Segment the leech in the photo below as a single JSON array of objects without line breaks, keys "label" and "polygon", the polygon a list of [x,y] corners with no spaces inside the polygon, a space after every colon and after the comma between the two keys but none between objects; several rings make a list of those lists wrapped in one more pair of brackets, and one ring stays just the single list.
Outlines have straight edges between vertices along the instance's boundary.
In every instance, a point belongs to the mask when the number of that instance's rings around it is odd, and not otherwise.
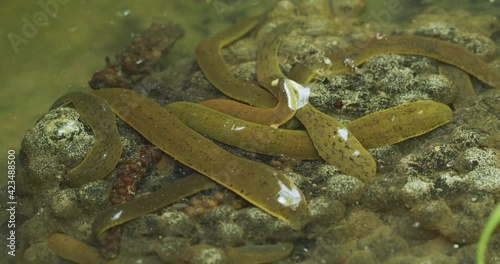
[{"label": "leech", "polygon": [[348,129],[341,123],[330,116],[316,109],[308,103],[307,105],[297,111],[296,116],[304,126],[320,156],[328,163],[337,167],[342,172],[361,179],[365,179],[376,175],[376,165],[375,161],[371,155]]},{"label": "leech", "polygon": [[[266,263],[270,263],[278,261],[290,255],[294,247],[292,243],[277,243],[279,244],[261,245],[253,245],[237,247],[226,247],[222,248],[206,244],[202,244],[191,246],[189,250],[192,255],[202,256],[204,250],[220,250],[224,256],[227,264],[245,264]],[[192,261],[186,260],[191,263]]]},{"label": "leech", "polygon": [[350,71],[350,67],[345,67],[343,62],[345,58],[350,58],[354,60],[355,66],[359,66],[374,56],[382,54],[396,54],[413,55],[429,57],[452,65],[461,69],[467,72],[483,82],[496,89],[500,89],[500,73],[494,68],[464,47],[445,41],[433,38],[416,36],[387,36],[380,39],[375,39],[363,44],[356,44],[347,48],[338,50],[330,54],[326,55],[331,61],[330,68],[334,73],[342,73]]},{"label": "leech", "polygon": [[346,126],[351,133],[361,142],[364,147],[370,149],[398,143],[407,139],[424,134],[451,121],[453,117],[453,113],[447,105],[430,100],[423,100],[404,104],[367,115],[348,123]]},{"label": "leech", "polygon": [[111,206],[100,212],[96,216],[93,223],[92,228],[93,233],[99,242],[105,239],[105,234],[106,230],[160,209],[181,199],[194,194],[200,191],[213,188],[217,186],[212,180],[200,174],[196,173],[166,185],[156,191],[136,198],[127,202]]},{"label": "leech", "polygon": [[144,137],[160,149],[180,162],[217,182],[263,210],[287,223],[294,229],[300,229],[307,223],[309,213],[304,196],[296,186],[282,173],[264,164],[235,156],[229,153],[182,123],[178,118],[171,114],[151,99],[134,91],[116,88],[111,88],[92,92],[110,102],[115,113]]},{"label": "leech", "polygon": [[202,105],[185,102],[176,102],[165,106],[168,111],[178,117],[184,123],[188,126],[212,139],[252,152],[274,156],[284,155],[290,157],[306,160],[316,159],[320,159],[320,157],[314,148],[310,139],[306,132],[297,130],[274,129],[266,125],[259,124],[242,120],[238,117],[234,117],[206,107]]},{"label": "leech", "polygon": [[64,176],[67,182],[70,187],[77,187],[90,182],[101,179],[113,171],[121,156],[122,150],[122,143],[117,128],[116,121],[116,117],[108,103],[104,100],[92,94],[81,92],[70,92],[57,100],[50,109],[56,108],[66,103],[71,102],[84,120],[91,128],[95,138],[94,144],[81,163],[72,169]]},{"label": "leech", "polygon": [[[312,160],[321,159],[306,131],[298,130],[274,129],[267,126],[244,121],[197,104],[185,102],[175,102],[164,107],[191,128],[217,141],[252,152],[274,156],[282,155],[303,160]],[[398,106],[370,114],[345,125],[348,130],[353,134],[365,148],[370,149],[395,144],[404,140],[421,135],[447,123],[452,120],[452,114],[450,108],[444,104],[428,100],[423,100]]]},{"label": "leech", "polygon": [[[286,87],[283,81],[285,77],[280,68],[277,54],[281,38],[284,35],[288,32],[291,26],[290,24],[282,24],[263,37],[258,46],[256,64],[257,62],[257,73],[258,83],[278,98],[278,104],[272,108],[259,108],[231,100],[219,99],[210,100],[199,103],[213,109],[239,118],[251,122],[268,125],[274,128],[276,128],[290,120],[295,114],[296,109],[291,108],[289,103],[292,99],[290,93],[295,94],[295,92],[290,90],[290,87]],[[280,78],[279,85],[273,85],[272,82]]]},{"label": "leech", "polygon": [[477,96],[468,74],[463,70],[451,65],[445,64],[440,64],[438,70],[439,68],[439,73],[445,76],[452,82],[455,87],[456,93],[455,99],[453,102],[454,108],[459,108],[473,106],[477,100]]},{"label": "leech", "polygon": [[47,246],[58,256],[65,259],[76,263],[83,264],[91,263],[100,264],[113,264],[118,263],[118,259],[108,260],[104,259],[101,255],[98,250],[67,235],[60,233],[54,233],[49,236],[47,242]]},{"label": "leech", "polygon": [[221,53],[221,49],[235,41],[250,32],[258,23],[260,17],[250,17],[217,34],[206,39],[199,44],[195,51],[195,56],[201,69],[208,80],[220,91],[229,97],[247,104],[265,108],[274,107],[277,102],[276,98],[271,94],[257,85],[251,82],[241,80],[235,77],[226,64]]},{"label": "leech", "polygon": [[287,77],[282,72],[279,65],[278,55],[278,51],[282,37],[290,31],[292,24],[285,22],[260,38],[257,45],[256,72],[258,83],[274,95],[279,98],[277,86],[271,84],[274,80]]},{"label": "leech", "polygon": [[236,101],[223,99],[216,99],[200,102],[199,104],[218,111],[238,118],[247,121],[260,124],[267,125],[273,128],[277,128],[291,119],[295,114],[296,110],[304,105],[307,101],[309,93],[309,88],[302,88],[308,91],[303,91],[298,88],[291,85],[291,80],[279,79],[278,85],[279,93],[279,104],[273,108],[259,108],[244,104]]}]

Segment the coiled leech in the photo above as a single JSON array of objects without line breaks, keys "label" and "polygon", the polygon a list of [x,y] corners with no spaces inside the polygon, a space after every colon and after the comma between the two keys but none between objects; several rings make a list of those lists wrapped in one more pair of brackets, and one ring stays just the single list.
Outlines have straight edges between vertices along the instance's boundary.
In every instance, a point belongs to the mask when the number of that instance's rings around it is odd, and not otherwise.
[{"label": "coiled leech", "polygon": [[237,79],[229,69],[222,56],[221,49],[239,39],[250,32],[259,22],[260,16],[257,16],[244,19],[224,31],[214,35],[202,41],[195,49],[195,56],[200,67],[205,74],[206,78],[220,91],[226,95],[236,100],[255,106],[268,108],[276,105],[277,101],[274,96],[254,83]]},{"label": "coiled leech", "polygon": [[[281,83],[273,86],[272,82],[277,79],[282,79],[286,76],[280,71],[277,53],[281,38],[291,30],[291,24],[283,23],[261,38],[258,44],[257,53],[257,77],[259,84],[278,99],[278,104],[272,108],[259,108],[244,104],[233,100],[221,99],[214,99],[200,102],[200,104],[221,112],[230,114],[238,118],[252,122],[267,125],[276,128],[290,120],[295,114],[296,110],[290,109],[287,94],[295,91],[286,91],[287,87]],[[218,72],[204,72],[209,80],[218,80],[227,76]],[[232,30],[227,30],[218,35],[231,39],[236,32]],[[223,87],[219,88],[216,84],[223,83],[221,80],[213,83],[219,90],[230,88]],[[200,62],[208,59],[199,58]],[[238,87],[231,87],[231,90],[235,90]],[[239,92],[237,91],[232,91],[232,94]],[[217,40],[221,39],[213,39],[212,41]],[[211,45],[216,46],[216,44]]]},{"label": "coiled leech", "polygon": [[94,144],[81,163],[69,171],[64,175],[70,187],[77,187],[90,182],[101,179],[108,175],[115,167],[121,157],[122,149],[122,145],[116,124],[116,117],[107,102],[101,98],[89,93],[79,92],[71,92],[62,96],[52,105],[51,109],[67,104],[71,102],[85,121],[91,128],[95,139]]}]

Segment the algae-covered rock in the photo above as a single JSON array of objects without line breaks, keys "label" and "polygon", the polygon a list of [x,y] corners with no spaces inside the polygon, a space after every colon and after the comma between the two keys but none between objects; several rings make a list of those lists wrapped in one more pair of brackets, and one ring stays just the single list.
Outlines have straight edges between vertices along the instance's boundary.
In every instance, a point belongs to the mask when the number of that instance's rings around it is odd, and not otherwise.
[{"label": "algae-covered rock", "polygon": [[40,119],[33,128],[28,131],[22,143],[22,160],[27,172],[19,180],[24,191],[36,193],[58,185],[63,181],[63,176],[66,172],[79,164],[83,159],[94,142],[94,138],[88,127],[80,121],[80,116],[75,109],[62,107],[51,111]]}]

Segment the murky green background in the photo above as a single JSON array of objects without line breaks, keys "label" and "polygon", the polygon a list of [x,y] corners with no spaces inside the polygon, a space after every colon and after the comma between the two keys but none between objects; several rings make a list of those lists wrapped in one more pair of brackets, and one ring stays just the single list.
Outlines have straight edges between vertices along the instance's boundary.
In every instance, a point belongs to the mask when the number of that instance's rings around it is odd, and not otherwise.
[{"label": "murky green background", "polygon": [[[8,149],[19,150],[21,140],[26,132],[49,108],[58,97],[70,91],[81,91],[90,90],[87,83],[94,72],[103,68],[106,55],[112,57],[127,46],[135,34],[139,34],[153,22],[174,21],[182,25],[186,31],[186,35],[175,47],[165,60],[164,65],[178,58],[191,55],[196,44],[205,37],[226,27],[243,16],[261,13],[277,1],[261,0],[161,0],[140,1],[124,0],[107,1],[59,0],[24,1],[3,0],[0,12],[1,27],[0,58],[0,78],[2,85],[0,92],[0,169],[1,173],[0,186],[4,186],[6,182],[6,158]],[[486,12],[497,16],[500,11],[499,5],[493,1],[472,1],[470,9],[476,13]],[[397,17],[393,17],[394,21],[406,19],[431,1],[400,1],[406,9]],[[377,0],[369,0],[366,19],[373,19],[369,14],[382,8],[387,1]],[[440,1],[440,5],[452,4],[457,9],[457,1]],[[470,1],[458,1],[466,4]]]}]

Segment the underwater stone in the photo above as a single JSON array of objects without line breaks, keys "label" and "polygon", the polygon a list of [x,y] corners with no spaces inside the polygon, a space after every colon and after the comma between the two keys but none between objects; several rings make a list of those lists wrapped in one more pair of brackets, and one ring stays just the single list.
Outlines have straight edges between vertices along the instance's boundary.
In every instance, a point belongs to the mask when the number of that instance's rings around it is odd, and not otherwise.
[{"label": "underwater stone", "polygon": [[406,254],[410,251],[408,243],[402,238],[398,236],[393,235],[393,230],[387,226],[382,225],[377,228],[372,232],[365,237],[359,240],[358,244],[360,248],[364,249],[368,249],[375,257],[375,259],[382,263],[386,262],[391,256],[402,254]]},{"label": "underwater stone", "polygon": [[136,239],[140,239],[144,237],[148,237],[162,235],[168,235],[168,232],[164,232],[167,227],[164,221],[160,216],[152,214],[148,214],[140,217],[133,221],[127,222],[124,226],[123,237],[122,242],[127,239],[135,240]]},{"label": "underwater stone", "polygon": [[465,180],[466,180],[471,191],[481,192],[500,193],[500,169],[495,167],[489,166],[484,167],[480,167],[470,172],[465,176]]},{"label": "underwater stone", "polygon": [[445,76],[437,74],[422,74],[415,77],[415,82],[410,89],[420,91],[429,95],[429,99],[446,104],[450,104],[454,101],[457,92],[455,87],[450,80],[448,80]]},{"label": "underwater stone", "polygon": [[80,116],[76,110],[71,108],[61,107],[52,110],[40,119],[27,133],[22,143],[21,149],[23,165],[27,167],[27,172],[23,178],[19,179],[23,184],[27,184],[32,192],[40,192],[48,188],[57,186],[62,182],[64,173],[76,166],[82,161],[86,154],[93,144],[94,138],[90,131],[83,123],[79,121]]},{"label": "underwater stone", "polygon": [[59,259],[55,254],[47,245],[45,242],[41,242],[34,244],[27,248],[23,255],[23,258],[24,262],[22,263],[31,264],[48,264],[59,263]]},{"label": "underwater stone", "polygon": [[369,264],[376,263],[374,259],[373,253],[367,250],[357,250],[353,252],[352,252],[348,258],[342,263],[345,264],[359,264],[357,263]]},{"label": "underwater stone", "polygon": [[330,0],[330,3],[334,12],[335,13],[339,13],[343,15],[356,16],[362,15],[365,11],[366,7],[365,1],[363,0]]},{"label": "underwater stone", "polygon": [[444,40],[450,41],[454,43],[465,47],[472,52],[479,56],[486,61],[490,61],[496,57],[496,47],[495,42],[488,38],[484,36],[475,33],[471,33],[465,32],[453,25],[445,22],[431,22],[421,26],[415,30],[415,34],[418,35],[433,37],[437,37]]},{"label": "underwater stone", "polygon": [[215,248],[201,248],[203,249],[193,250],[193,254],[190,260],[190,263],[195,264],[223,264],[228,263],[226,257],[224,253],[221,249]]},{"label": "underwater stone", "polygon": [[107,181],[102,180],[98,180],[82,185],[78,190],[78,194],[81,204],[86,210],[93,211],[97,211],[104,208],[108,205],[109,201],[108,202],[109,195],[111,188],[111,183]]},{"label": "underwater stone", "polygon": [[486,135],[482,132],[476,129],[465,126],[459,126],[455,128],[454,128],[449,137],[451,143],[460,148],[470,148],[470,147],[479,145],[479,142],[485,139]]},{"label": "underwater stone", "polygon": [[244,232],[243,228],[235,223],[233,222],[226,221],[219,223],[216,228],[216,232],[218,239],[218,241],[222,244],[230,245],[233,244],[237,244],[243,242],[243,238]]},{"label": "underwater stone", "polygon": [[454,172],[444,172],[439,175],[436,179],[435,184],[437,189],[444,192],[448,194],[459,194],[459,193],[464,191],[466,185],[466,181],[460,176],[458,175]]},{"label": "underwater stone", "polygon": [[414,73],[411,69],[407,68],[395,68],[397,69],[392,69],[385,73],[382,79],[381,79],[375,84],[375,88],[380,91],[384,91],[389,95],[394,95],[402,93],[407,92],[409,88],[414,82]]},{"label": "underwater stone", "polygon": [[354,203],[358,201],[363,193],[364,188],[364,184],[358,179],[354,177],[344,174],[340,174],[331,177],[327,179],[325,185],[327,198],[337,199],[344,203]]},{"label": "underwater stone", "polygon": [[270,215],[258,208],[254,207],[248,207],[250,208],[245,208],[238,211],[236,216],[235,221],[245,232],[245,239],[258,243],[264,243],[269,240],[284,241],[290,241],[298,237],[300,233],[294,230],[286,223]]},{"label": "underwater stone", "polygon": [[127,236],[131,233],[127,232],[122,236],[120,243],[120,263],[139,263],[134,261],[138,259],[144,259],[147,255],[153,251],[150,241],[149,237],[136,237],[138,236],[131,237]]},{"label": "underwater stone", "polygon": [[167,236],[168,237],[162,237],[157,240],[157,242],[153,242],[153,249],[161,260],[165,263],[177,263],[182,262],[181,258],[184,259],[188,256],[189,252],[189,240],[182,238],[175,237],[171,237]]},{"label": "underwater stone", "polygon": [[496,114],[500,113],[500,90],[496,89],[493,89],[482,92],[478,97],[479,102],[480,100],[480,107],[484,108],[487,112],[496,113]]},{"label": "underwater stone", "polygon": [[485,150],[477,148],[469,148],[460,154],[454,164],[454,168],[460,172],[465,173],[469,172],[479,167],[489,166],[500,167],[500,157],[497,150],[489,148]]},{"label": "underwater stone", "polygon": [[360,238],[364,237],[372,232],[380,226],[383,225],[382,222],[376,213],[366,210],[357,210],[352,212],[347,218],[344,224],[339,226],[339,230],[345,234],[338,234],[340,235],[347,236],[353,238]]},{"label": "underwater stone", "polygon": [[316,168],[311,174],[317,179],[327,179],[334,176],[338,173],[338,169],[334,166],[329,164],[321,163],[319,163],[319,164]]},{"label": "underwater stone", "polygon": [[28,244],[32,244],[32,243],[46,240],[49,235],[54,232],[56,223],[51,221],[46,220],[49,218],[45,213],[41,213],[43,214],[36,215],[29,219],[21,225],[20,232],[19,232],[23,242],[25,242]]},{"label": "underwater stone", "polygon": [[311,222],[316,223],[328,223],[332,224],[340,220],[344,216],[346,208],[342,203],[336,200],[331,199],[327,197],[321,196],[310,200],[308,205],[310,212]]},{"label": "underwater stone", "polygon": [[[429,253],[425,256],[420,257],[410,256],[403,256],[392,258],[388,261],[385,263],[390,264],[411,263],[422,263],[443,264],[457,264],[456,260],[452,257],[443,254],[437,253]],[[462,263],[466,263],[464,262],[459,262]]]},{"label": "underwater stone", "polygon": [[445,170],[451,167],[453,162],[459,154],[458,150],[456,149],[454,145],[447,143],[440,143],[426,146],[423,150],[422,153],[418,159],[419,164],[421,164],[422,169],[421,173],[426,173],[427,170]]},{"label": "underwater stone", "polygon": [[396,144],[369,150],[376,162],[377,166],[377,172],[379,173],[384,172],[393,168],[397,164],[401,161],[402,155],[398,145]]},{"label": "underwater stone", "polygon": [[400,69],[405,59],[405,55],[391,54],[382,54],[374,57],[367,61],[362,67],[362,72],[373,75],[374,81],[378,81],[385,76],[386,73],[397,69]]},{"label": "underwater stone", "polygon": [[415,218],[421,225],[425,229],[437,231],[449,239],[456,241],[457,237],[459,242],[461,239],[460,235],[456,235],[461,231],[457,229],[458,219],[460,218],[455,216],[445,201],[441,200],[433,200],[431,201],[426,201],[417,205],[411,209],[411,211]]},{"label": "underwater stone", "polygon": [[76,189],[72,188],[60,190],[54,193],[51,197],[51,202],[50,206],[55,216],[65,219],[77,218],[83,213],[80,206],[78,197]]},{"label": "underwater stone", "polygon": [[410,176],[407,183],[403,186],[401,195],[406,204],[413,204],[418,203],[425,199],[429,198],[431,193],[434,188],[432,182],[428,182],[424,181],[417,177],[412,177]]},{"label": "underwater stone", "polygon": [[325,0],[303,0],[298,3],[298,7],[297,10],[301,13],[299,14],[307,16],[311,17],[318,16],[328,17],[330,14],[330,10],[329,1]]},{"label": "underwater stone", "polygon": [[161,221],[165,223],[164,226],[165,230],[163,234],[183,237],[192,237],[195,232],[196,227],[194,223],[187,215],[182,212],[178,211],[166,211],[159,217]]}]

